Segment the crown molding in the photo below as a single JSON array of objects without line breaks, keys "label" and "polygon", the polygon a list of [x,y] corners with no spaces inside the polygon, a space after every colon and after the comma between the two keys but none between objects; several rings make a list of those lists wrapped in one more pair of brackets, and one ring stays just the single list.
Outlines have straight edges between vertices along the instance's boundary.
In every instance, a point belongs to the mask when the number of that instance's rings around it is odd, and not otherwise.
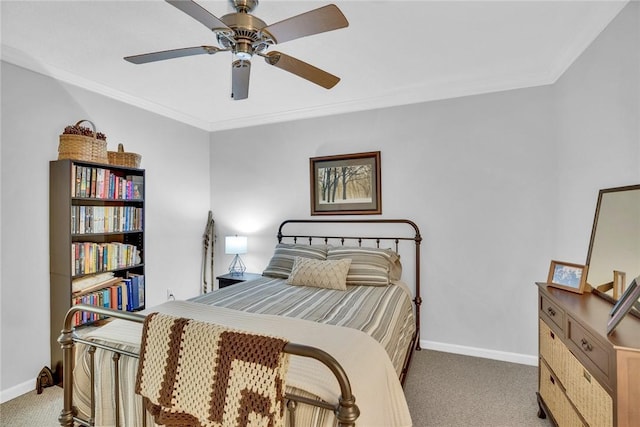
[{"label": "crown molding", "polygon": [[582,54],[611,23],[619,13],[623,10],[630,0],[608,0],[611,8],[603,12],[607,18],[602,18],[602,15],[595,19],[589,25],[585,26],[583,31],[565,51],[561,53],[557,60],[548,67],[548,73],[554,83],[561,77]]},{"label": "crown molding", "polygon": [[254,126],[326,116],[402,106],[491,93],[548,85],[553,83],[553,77],[546,72],[541,75],[519,76],[506,76],[502,78],[481,79],[464,82],[452,80],[435,83],[423,86],[417,86],[381,96],[371,97],[319,106],[228,120],[223,120],[211,123],[210,131],[219,131],[245,127]]},{"label": "crown molding", "polygon": [[155,103],[112,88],[97,82],[82,77],[50,65],[39,62],[18,49],[2,44],[1,47],[1,59],[6,62],[31,71],[54,79],[119,101],[198,128],[209,131],[210,129],[210,123],[193,116],[177,111],[166,106]]}]

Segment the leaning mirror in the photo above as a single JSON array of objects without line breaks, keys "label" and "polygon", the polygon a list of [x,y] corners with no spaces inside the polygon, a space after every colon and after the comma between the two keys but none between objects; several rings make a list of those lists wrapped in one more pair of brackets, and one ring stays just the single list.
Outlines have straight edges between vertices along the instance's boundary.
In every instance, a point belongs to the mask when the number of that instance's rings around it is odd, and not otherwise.
[{"label": "leaning mirror", "polygon": [[[621,293],[635,277],[640,276],[640,184],[631,186],[621,187],[600,190],[597,203],[594,221],[586,263],[588,267],[587,282],[593,289],[593,293],[614,303]],[[634,315],[640,317],[640,312],[634,309]]]}]

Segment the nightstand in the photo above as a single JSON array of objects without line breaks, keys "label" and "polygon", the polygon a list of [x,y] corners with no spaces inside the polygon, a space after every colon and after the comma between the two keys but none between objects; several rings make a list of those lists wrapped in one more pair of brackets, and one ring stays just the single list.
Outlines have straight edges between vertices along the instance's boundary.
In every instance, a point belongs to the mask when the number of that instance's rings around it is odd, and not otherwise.
[{"label": "nightstand", "polygon": [[260,274],[250,273],[246,273],[240,274],[242,275],[228,273],[224,275],[218,276],[216,278],[219,284],[219,289],[249,280],[257,279],[263,276]]}]

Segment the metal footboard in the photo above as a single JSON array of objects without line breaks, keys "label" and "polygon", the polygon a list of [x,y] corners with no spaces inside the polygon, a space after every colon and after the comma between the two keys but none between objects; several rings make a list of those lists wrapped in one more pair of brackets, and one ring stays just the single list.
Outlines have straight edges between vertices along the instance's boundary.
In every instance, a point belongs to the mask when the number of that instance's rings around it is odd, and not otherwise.
[{"label": "metal footboard", "polygon": [[[95,352],[98,348],[112,352],[115,395],[119,396],[119,365],[121,357],[132,357],[138,359],[140,355],[99,343],[82,339],[75,332],[72,326],[74,315],[78,312],[87,312],[138,323],[144,323],[145,316],[140,314],[87,305],[80,304],[72,307],[66,314],[64,326],[58,341],[61,345],[63,353],[63,408],[58,418],[60,425],[70,427],[75,425],[94,426],[95,414],[95,371],[94,358]],[[293,343],[288,343],[283,350],[287,353],[296,356],[312,358],[327,366],[335,377],[340,387],[341,395],[337,403],[333,404],[289,393],[285,394],[289,423],[291,427],[295,426],[295,412],[298,404],[306,404],[333,411],[339,427],[353,427],[360,413],[351,390],[351,386],[346,373],[340,364],[329,354],[317,348]],[[73,404],[73,390],[75,357],[74,352],[75,342],[89,346],[90,362],[90,412],[88,420],[81,418]],[[115,413],[116,427],[119,427],[120,413],[119,399],[115,398]],[[143,409],[143,426],[147,426],[146,410]]]}]

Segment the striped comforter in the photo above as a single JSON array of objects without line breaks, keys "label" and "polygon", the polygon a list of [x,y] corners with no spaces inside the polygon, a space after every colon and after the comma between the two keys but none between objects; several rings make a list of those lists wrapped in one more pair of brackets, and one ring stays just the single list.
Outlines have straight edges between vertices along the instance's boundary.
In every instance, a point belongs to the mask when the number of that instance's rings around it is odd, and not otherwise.
[{"label": "striped comforter", "polygon": [[[391,362],[390,370],[400,374],[415,327],[410,293],[404,284],[400,283],[382,287],[370,286],[350,286],[346,291],[342,291],[287,285],[285,280],[264,277],[256,280],[238,284],[191,299],[189,303],[203,307],[198,312],[205,313],[207,305],[231,309],[233,313],[242,311],[265,315],[288,317],[297,322],[301,319],[323,324],[346,327],[364,332],[382,345]],[[99,372],[97,387],[97,425],[113,425],[114,398],[110,383],[112,364],[110,355],[99,350],[96,354],[96,365]],[[120,400],[123,408],[122,425],[139,426],[139,415],[142,411],[141,402],[132,396],[133,379],[129,385],[127,378],[134,378],[138,361],[126,358],[122,362]],[[74,401],[82,413],[88,413],[89,383],[88,375],[89,369],[87,350],[77,352],[78,359],[75,372]],[[334,418],[330,411],[302,405],[297,409],[297,426],[332,426]],[[324,341],[337,341],[338,351],[352,353],[350,339],[346,343],[337,338],[325,338]],[[124,325],[126,336],[133,338],[139,336],[138,325]],[[378,366],[366,356],[350,354],[351,358]],[[137,350],[136,345],[129,344],[133,339],[121,341],[123,348],[133,351]],[[287,391],[310,397],[310,393],[302,392],[299,387],[292,389],[288,386]],[[311,331],[318,329],[313,324],[309,325],[303,322],[302,328]],[[302,333],[302,337],[313,332]],[[399,398],[395,394],[391,401]],[[401,407],[407,403],[396,403]],[[369,371],[378,369],[371,366]],[[383,389],[393,388],[387,385]]]},{"label": "striped comforter", "polygon": [[346,291],[287,285],[285,279],[263,278],[238,284],[191,299],[191,301],[204,304],[224,307],[242,311],[291,317],[322,323],[353,328],[365,332],[383,345],[399,375],[403,366],[409,343],[415,331],[415,323],[409,290],[401,281],[389,286],[348,286]]}]

